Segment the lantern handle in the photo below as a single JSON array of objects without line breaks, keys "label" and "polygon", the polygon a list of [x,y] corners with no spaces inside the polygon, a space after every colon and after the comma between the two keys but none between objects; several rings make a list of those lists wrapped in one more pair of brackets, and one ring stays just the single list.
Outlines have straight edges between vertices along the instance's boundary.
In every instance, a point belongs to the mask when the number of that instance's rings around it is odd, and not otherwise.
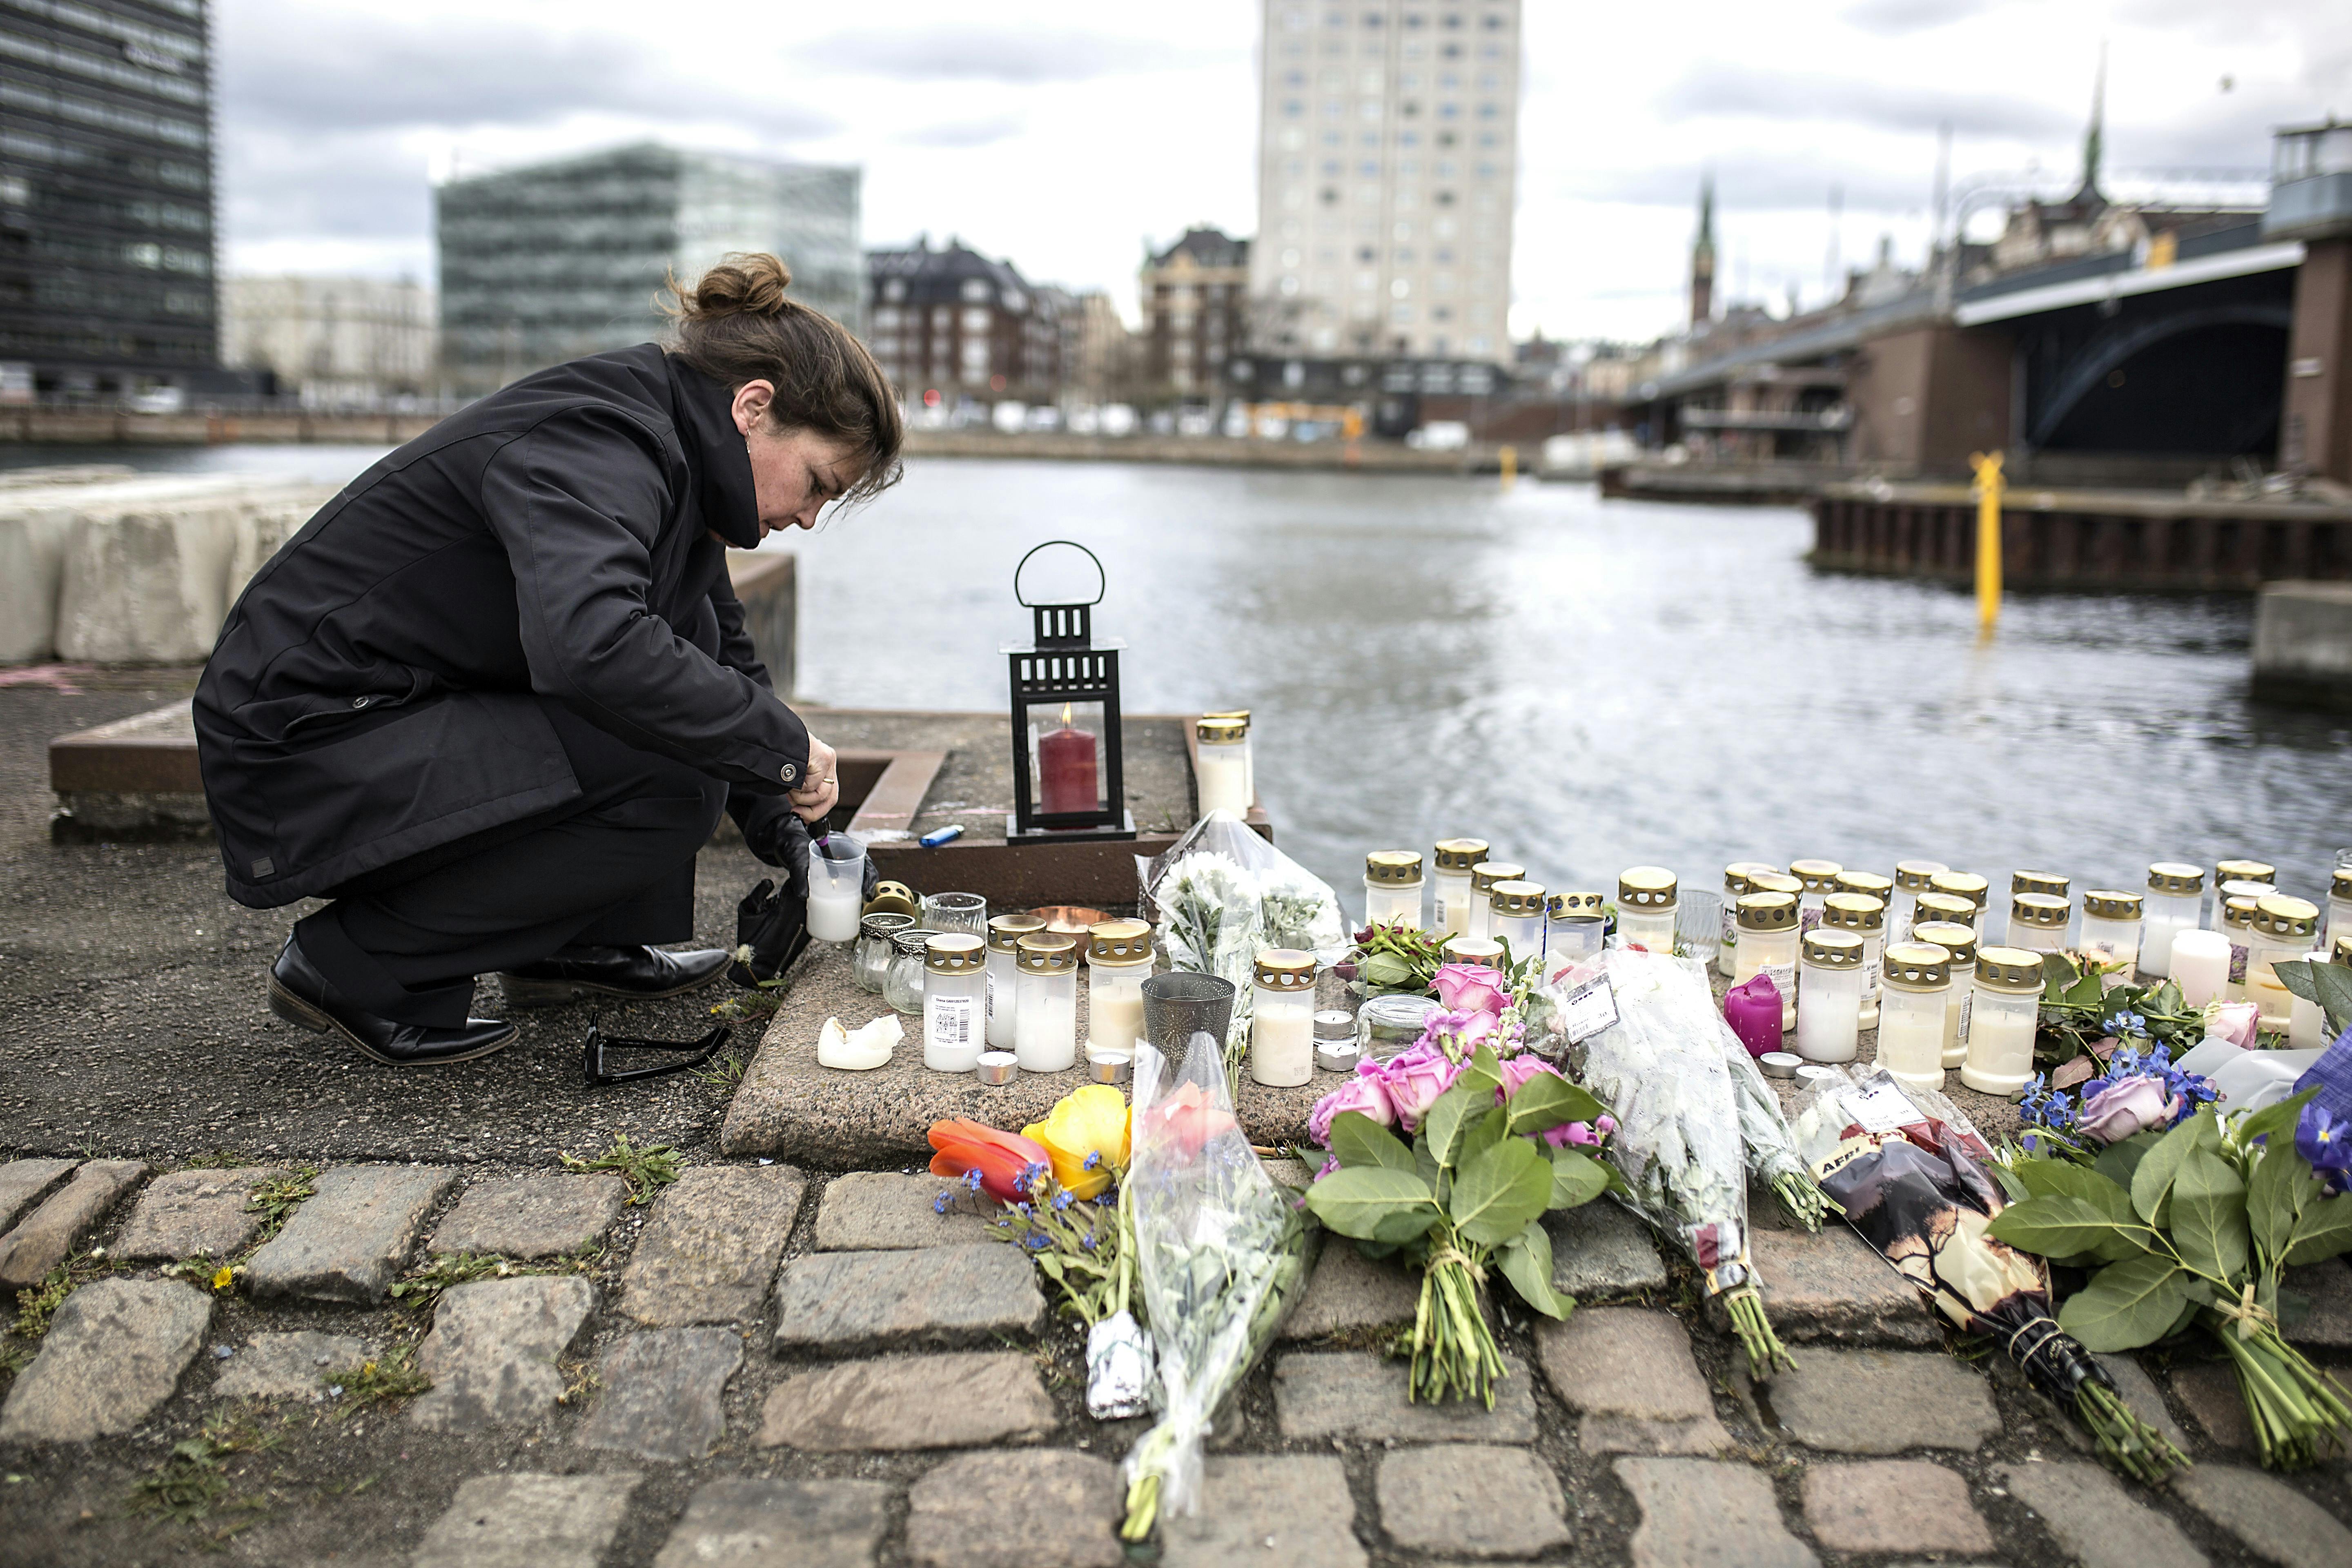
[{"label": "lantern handle", "polygon": [[1057,540],[1045,542],[1033,548],[1023,556],[1015,570],[1015,587],[1016,600],[1022,606],[1034,609],[1040,606],[1024,597],[1021,587],[1021,574],[1032,558],[1040,552],[1059,545],[1076,549],[1086,554],[1097,572],[1098,580],[1097,592],[1092,600],[1066,602],[1073,604],[1082,603],[1089,606],[1101,603],[1107,589],[1107,575],[1098,559],[1089,548],[1071,541]]}]

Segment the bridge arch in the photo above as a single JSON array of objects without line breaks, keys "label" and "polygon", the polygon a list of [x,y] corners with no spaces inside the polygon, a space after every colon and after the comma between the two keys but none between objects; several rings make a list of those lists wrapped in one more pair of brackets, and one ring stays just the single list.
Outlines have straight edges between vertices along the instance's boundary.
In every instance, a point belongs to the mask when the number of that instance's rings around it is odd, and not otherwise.
[{"label": "bridge arch", "polygon": [[2242,300],[2215,303],[2149,318],[2119,320],[2095,333],[2068,358],[2035,412],[2027,434],[2034,448],[2180,451],[2199,455],[2236,455],[2274,446],[2293,307],[2280,302]]}]

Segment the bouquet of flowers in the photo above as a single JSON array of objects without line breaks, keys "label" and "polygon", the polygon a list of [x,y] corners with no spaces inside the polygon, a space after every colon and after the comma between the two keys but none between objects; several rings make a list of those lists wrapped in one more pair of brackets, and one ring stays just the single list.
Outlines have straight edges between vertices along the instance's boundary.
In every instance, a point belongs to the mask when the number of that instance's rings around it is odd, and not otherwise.
[{"label": "bouquet of flowers", "polygon": [[2106,1371],[2052,1318],[2049,1285],[2040,1260],[1987,1235],[2006,1200],[1977,1157],[1989,1152],[1979,1134],[1939,1094],[1906,1089],[1881,1068],[1854,1082],[1840,1079],[1813,1091],[1798,1116],[1797,1133],[1822,1184],[1855,1230],[1895,1269],[1925,1294],[1932,1307],[1964,1331],[1991,1336],[2043,1392],[2075,1413],[2116,1467],[2145,1482],[2158,1482],[2186,1459],[2159,1434],[2124,1406]]},{"label": "bouquet of flowers", "polygon": [[2092,1165],[2103,1150],[2146,1133],[2149,1137],[2180,1124],[2200,1106],[2217,1100],[2210,1079],[2173,1067],[2169,1048],[2159,1044],[2144,1053],[2128,1046],[2115,1045],[2106,1053],[2105,1074],[2082,1083],[2078,1099],[2046,1087],[2046,1074],[2035,1074],[2020,1103],[2021,1121],[2031,1130],[2022,1138],[2024,1152]]},{"label": "bouquet of flowers", "polygon": [[1748,1051],[1727,1025],[1719,1033],[1738,1119],[1748,1172],[1771,1187],[1785,1212],[1807,1230],[1817,1233],[1832,1205],[1800,1154],[1778,1099]]},{"label": "bouquet of flowers", "polygon": [[1766,1317],[1748,1251],[1746,1172],[1741,1120],[1723,1037],[1729,1031],[1716,1010],[1708,984],[1688,961],[1622,947],[1567,973],[1559,984],[1580,987],[1600,977],[1609,982],[1616,1021],[1581,1043],[1580,1079],[1618,1123],[1605,1152],[1624,1183],[1622,1202],[1694,1258],[1710,1296],[1724,1295],[1728,1317],[1758,1376],[1769,1376],[1775,1363],[1794,1366]]},{"label": "bouquet of flowers", "polygon": [[2297,1468],[2314,1464],[2352,1435],[2352,1403],[2343,1385],[2290,1345],[2280,1332],[2281,1314],[2293,1309],[2280,1285],[2283,1269],[2352,1251],[2352,1194],[2342,1194],[2341,1130],[2312,1100],[2315,1089],[2261,1109],[2224,1117],[2214,1105],[2202,1106],[2159,1135],[2147,1129],[2105,1147],[2087,1170],[2072,1159],[2019,1156],[2008,1167],[2024,1194],[1987,1227],[1991,1237],[2097,1273],[2061,1308],[2058,1323],[2093,1352],[2122,1352],[2195,1329],[2231,1361],[2264,1466]]}]

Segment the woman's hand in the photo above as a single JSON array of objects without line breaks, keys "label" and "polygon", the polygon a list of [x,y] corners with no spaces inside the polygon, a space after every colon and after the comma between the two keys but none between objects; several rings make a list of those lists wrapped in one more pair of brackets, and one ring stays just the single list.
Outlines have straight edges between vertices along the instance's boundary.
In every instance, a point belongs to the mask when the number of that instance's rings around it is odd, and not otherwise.
[{"label": "woman's hand", "polygon": [[788,797],[796,815],[812,825],[822,820],[833,808],[838,799],[837,760],[834,748],[811,735],[803,786],[789,793]]}]

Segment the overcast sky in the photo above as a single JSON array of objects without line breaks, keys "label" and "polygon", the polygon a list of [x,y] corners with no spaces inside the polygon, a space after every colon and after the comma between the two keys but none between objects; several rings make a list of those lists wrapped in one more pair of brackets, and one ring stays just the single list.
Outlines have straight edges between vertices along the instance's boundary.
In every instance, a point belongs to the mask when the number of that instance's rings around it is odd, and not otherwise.
[{"label": "overcast sky", "polygon": [[[233,269],[433,276],[432,180],[646,137],[864,167],[864,236],[868,246],[954,234],[1042,280],[1109,289],[1130,312],[1142,248],[1202,220],[1244,235],[1254,226],[1258,0],[1186,0],[1182,5],[899,0],[887,6],[520,0],[214,0],[227,262]],[[2110,45],[2106,146],[2110,170],[2262,168],[2272,125],[2352,113],[2352,2],[2332,0],[1700,0],[1642,6],[1534,0],[1527,5],[1513,331],[1645,340],[1677,324],[1701,169],[1718,184],[1718,284],[1777,303],[1821,299],[1832,237],[1829,193],[1843,188],[1842,257],[1859,265],[1891,234],[1898,258],[1916,262],[1927,242],[1937,125],[1953,126],[1955,189],[2025,177],[2072,181],[2101,38]]]}]

